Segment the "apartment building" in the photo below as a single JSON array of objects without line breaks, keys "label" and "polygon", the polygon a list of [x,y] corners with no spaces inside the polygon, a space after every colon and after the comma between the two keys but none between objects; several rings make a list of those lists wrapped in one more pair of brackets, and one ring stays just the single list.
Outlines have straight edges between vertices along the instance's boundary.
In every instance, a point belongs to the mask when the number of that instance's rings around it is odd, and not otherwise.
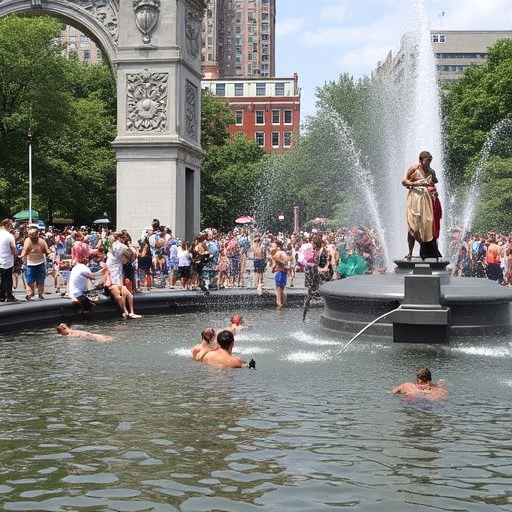
[{"label": "apartment building", "polygon": [[102,62],[102,56],[101,51],[97,45],[87,36],[72,26],[67,25],[62,29],[60,40],[67,45],[66,46],[64,53],[66,57],[76,56],[79,61],[92,64],[97,64]]},{"label": "apartment building", "polygon": [[229,104],[236,120],[235,124],[229,128],[231,134],[241,133],[269,152],[280,153],[292,147],[295,138],[299,132],[300,120],[300,90],[298,86],[298,75],[288,78],[258,79],[237,78],[221,79],[216,80],[203,78],[202,87],[208,89],[212,94],[225,98]]},{"label": "apartment building", "polygon": [[202,65],[205,78],[210,79],[233,77],[255,78],[266,77],[271,78],[275,76],[275,26],[276,0],[208,0],[202,27]]},{"label": "apartment building", "polygon": [[[460,77],[468,66],[475,65],[482,65],[488,57],[489,49],[499,40],[505,38],[512,38],[512,31],[457,31],[437,30],[430,33],[430,37],[435,60],[438,77],[440,83],[454,82]],[[391,74],[395,82],[399,83],[408,70],[413,69],[416,52],[414,37],[412,33],[407,33],[402,37],[401,46],[395,55],[390,51],[384,61],[378,63],[373,75],[384,73]]]},{"label": "apartment building", "polygon": [[440,82],[451,82],[456,81],[468,66],[483,64],[487,58],[489,49],[500,39],[508,38],[512,38],[512,31],[431,31],[431,40],[436,62],[436,66]]}]

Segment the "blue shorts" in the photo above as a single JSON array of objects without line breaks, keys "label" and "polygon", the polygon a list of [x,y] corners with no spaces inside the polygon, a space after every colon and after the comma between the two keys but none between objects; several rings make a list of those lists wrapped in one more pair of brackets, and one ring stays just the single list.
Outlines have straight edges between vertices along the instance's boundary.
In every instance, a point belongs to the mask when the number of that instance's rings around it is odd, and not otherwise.
[{"label": "blue shorts", "polygon": [[262,273],[265,271],[266,265],[266,260],[264,259],[254,259],[254,272],[257,273]]},{"label": "blue shorts", "polygon": [[275,284],[277,288],[284,288],[286,287],[287,279],[287,271],[279,271],[275,273]]},{"label": "blue shorts", "polygon": [[44,285],[46,277],[46,266],[44,262],[40,264],[35,266],[31,266],[27,265],[25,272],[25,279],[28,285],[32,285],[35,283],[40,286]]}]

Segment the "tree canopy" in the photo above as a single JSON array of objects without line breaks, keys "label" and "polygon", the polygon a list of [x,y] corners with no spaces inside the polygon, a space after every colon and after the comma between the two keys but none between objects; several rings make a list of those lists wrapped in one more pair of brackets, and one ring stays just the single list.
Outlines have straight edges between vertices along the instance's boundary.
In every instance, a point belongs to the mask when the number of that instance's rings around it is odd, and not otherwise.
[{"label": "tree canopy", "polygon": [[[506,232],[510,231],[510,220],[500,213],[507,211],[510,205],[510,184],[512,180],[512,136],[512,40],[504,39],[498,41],[489,51],[488,58],[483,66],[473,66],[467,69],[459,80],[447,87],[443,105],[447,154],[447,168],[452,188],[459,191],[466,189],[466,194],[470,194],[469,185],[473,184],[473,190],[478,193],[471,199],[479,202],[473,226],[473,230],[484,231],[491,229]],[[484,169],[478,169],[480,164]]]},{"label": "tree canopy", "polygon": [[0,186],[1,198],[0,209],[3,216],[10,215],[28,206],[28,164],[27,135],[29,131],[33,134],[33,207],[41,212],[43,218],[51,221],[54,216],[70,217],[81,223],[90,222],[95,215],[106,210],[115,213],[115,156],[110,144],[116,133],[115,83],[110,70],[106,65],[91,66],[62,57],[62,46],[58,44],[62,23],[46,16],[36,17],[15,15],[0,18],[0,137]]},{"label": "tree canopy", "polygon": [[235,122],[229,106],[222,98],[214,96],[207,90],[202,90],[202,143],[206,153],[202,163],[201,180],[201,225],[220,228],[226,230],[232,229],[236,218],[241,215],[252,215],[254,199],[261,176],[262,163],[266,155],[265,151],[254,142],[249,140],[243,135],[239,134],[232,138],[227,127]]}]

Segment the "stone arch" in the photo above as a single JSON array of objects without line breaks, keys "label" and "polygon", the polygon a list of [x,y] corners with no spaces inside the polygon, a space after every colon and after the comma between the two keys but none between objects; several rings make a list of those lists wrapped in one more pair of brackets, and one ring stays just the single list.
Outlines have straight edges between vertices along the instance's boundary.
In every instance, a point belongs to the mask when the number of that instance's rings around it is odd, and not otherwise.
[{"label": "stone arch", "polygon": [[200,144],[201,21],[205,7],[205,0],[175,0],[171,2],[158,0],[1,0],[0,5],[0,16],[18,13],[54,16],[81,30],[102,47],[114,71],[117,83],[117,136],[113,144],[117,161],[117,227],[128,229],[136,239],[141,230],[155,218],[171,228],[177,236],[190,240],[199,229],[200,215],[200,164],[203,153]]},{"label": "stone arch", "polygon": [[117,59],[118,22],[115,17],[118,10],[119,0],[106,0],[102,2],[76,2],[52,0],[14,0],[0,3],[0,16],[17,13],[27,13],[35,15],[49,15],[60,19],[67,24],[73,25],[91,38],[103,49],[111,64]]}]

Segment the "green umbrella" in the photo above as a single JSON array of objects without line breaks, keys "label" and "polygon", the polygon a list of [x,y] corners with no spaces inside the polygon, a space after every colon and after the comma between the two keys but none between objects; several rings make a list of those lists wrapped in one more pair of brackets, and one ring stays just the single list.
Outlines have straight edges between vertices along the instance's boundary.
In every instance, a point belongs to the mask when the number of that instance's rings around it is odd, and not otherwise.
[{"label": "green umbrella", "polygon": [[[13,219],[17,221],[22,220],[27,220],[30,218],[30,214],[29,210],[24,210],[17,213],[13,216]],[[38,211],[32,210],[31,209],[32,214],[32,216],[31,214],[32,219],[38,219],[39,215]]]}]

